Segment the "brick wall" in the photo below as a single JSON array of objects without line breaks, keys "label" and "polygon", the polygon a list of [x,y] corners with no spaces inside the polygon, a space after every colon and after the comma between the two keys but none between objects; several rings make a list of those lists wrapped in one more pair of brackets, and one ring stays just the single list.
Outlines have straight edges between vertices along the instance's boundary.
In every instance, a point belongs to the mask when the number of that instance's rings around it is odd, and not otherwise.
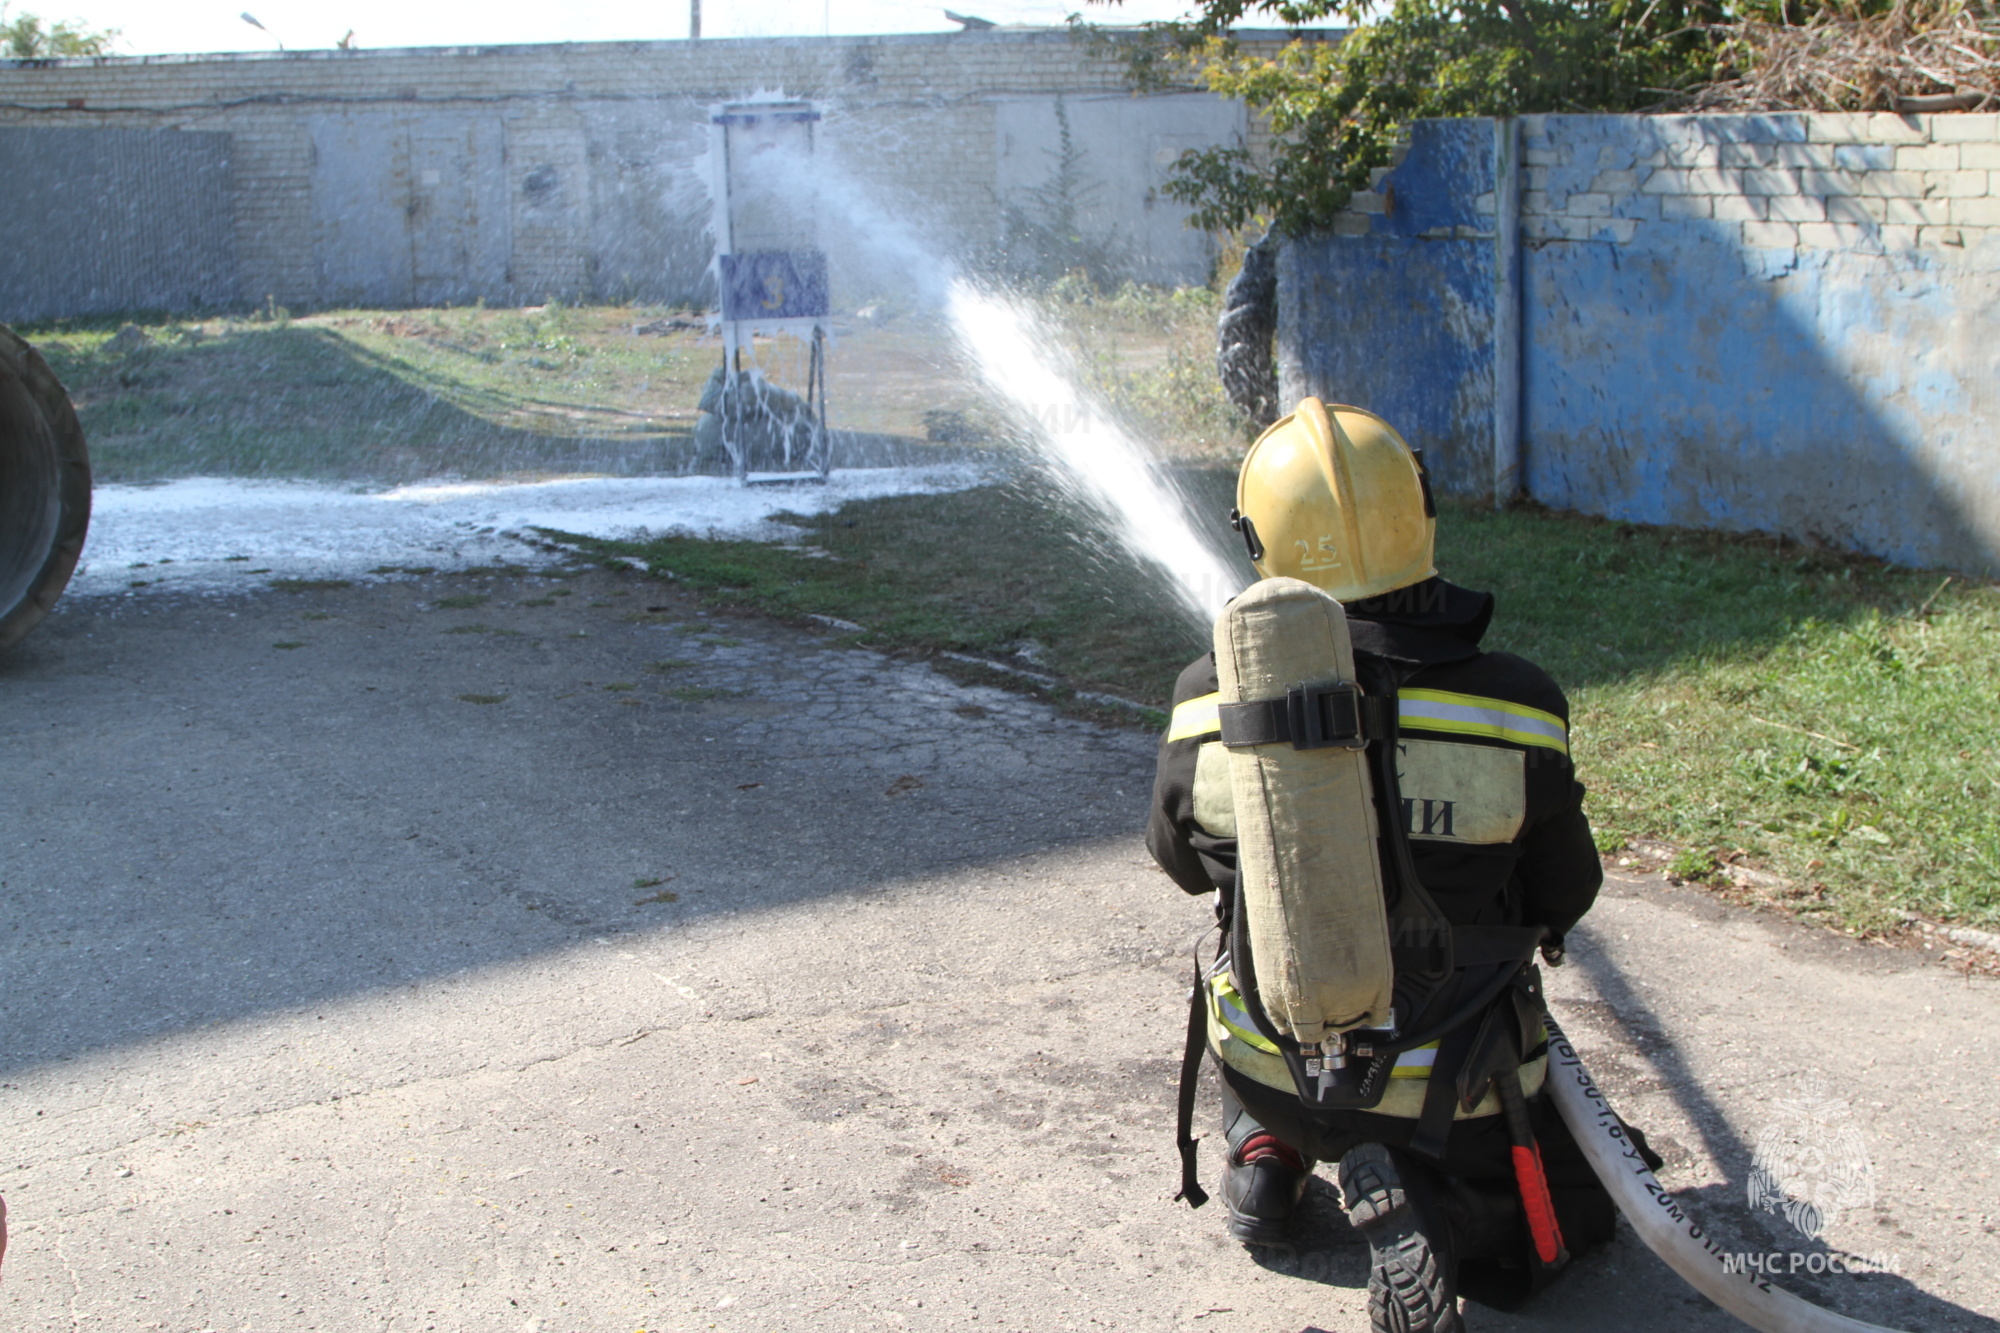
[{"label": "brick wall", "polygon": [[[1602,117],[1523,117],[1522,230],[1529,240],[1632,243],[1647,223],[1705,220],[1732,226],[1746,249],[1888,251],[1975,245],[2000,226],[2000,114],[1897,115],[1893,114],[1625,117],[1616,136],[1601,133]],[[1379,169],[1374,192],[1357,195],[1335,229],[1342,235],[1366,235],[1388,203],[1380,188],[1394,168]],[[1486,219],[1496,212],[1491,191],[1478,195],[1475,208]]]},{"label": "brick wall", "polygon": [[[1496,126],[1490,121],[1422,122],[1406,155],[1340,218],[1335,236],[1291,247],[1281,263],[1281,373],[1288,394],[1315,393],[1376,408],[1433,450],[1452,489],[1488,496],[1501,469],[1497,342],[1518,327],[1520,477],[1528,493],[1547,504],[1642,521],[1784,532],[1913,563],[2000,571],[2000,115],[1545,116],[1519,121],[1517,262],[1497,234]],[[1503,263],[1518,262],[1518,310],[1498,305]]]},{"label": "brick wall", "polygon": [[69,313],[226,306],[241,303],[230,209],[229,135],[138,130],[21,130],[0,128],[0,280],[9,313],[22,321]]},{"label": "brick wall", "polygon": [[2000,167],[2000,115],[1876,115],[1744,116],[1724,123],[1709,118],[1661,119],[1630,155],[1552,132],[1546,117],[1526,123],[1523,217],[1531,221],[1530,234],[1552,238],[1632,240],[1644,222],[1706,218],[1736,226],[1743,246],[1756,249],[1905,250],[1921,247],[1962,247],[2000,225],[2000,192],[1992,188]]},{"label": "brick wall", "polygon": [[[1142,278],[1201,280],[1210,250],[1206,240],[1160,228],[1162,214],[1183,215],[1156,192],[1166,173],[1147,134],[1133,134],[1120,65],[1096,58],[1061,30],[815,39],[756,39],[0,62],[0,126],[207,130],[232,135],[236,247],[245,297],[301,305],[366,298],[415,301],[470,294],[503,300],[544,294],[675,299],[693,294],[707,265],[706,202],[689,178],[688,161],[705,147],[706,107],[766,89],[822,100],[830,107],[823,135],[856,174],[909,200],[942,231],[974,245],[991,245],[1001,221],[995,107],[1018,99],[1094,99],[1104,115],[1073,114],[1081,141],[1107,167],[1130,156],[1150,184],[1099,202],[1100,226],[1151,238],[1136,270]],[[504,253],[504,281],[381,268],[400,215],[457,233],[435,248]],[[1249,131],[1242,109],[1199,94],[1204,141],[1241,143]],[[1188,93],[1149,100],[1181,107],[1162,132],[1175,144],[1188,138]],[[412,231],[406,242],[421,253],[428,238]]]}]

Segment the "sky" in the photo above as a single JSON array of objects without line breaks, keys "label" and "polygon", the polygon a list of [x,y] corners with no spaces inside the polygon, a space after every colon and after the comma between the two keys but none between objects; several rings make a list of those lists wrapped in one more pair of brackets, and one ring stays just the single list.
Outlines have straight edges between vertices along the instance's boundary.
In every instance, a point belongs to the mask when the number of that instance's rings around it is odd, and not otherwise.
[{"label": "sky", "polygon": [[[120,30],[115,55],[266,50],[332,47],[351,29],[355,46],[373,48],[408,46],[682,38],[688,35],[687,0],[640,4],[629,0],[476,0],[136,0],[12,0],[9,10]],[[942,5],[911,0],[705,0],[702,21],[704,38],[954,31]],[[944,0],[953,10],[1005,24],[1058,25],[1084,5],[1083,0]],[[1190,7],[1186,0],[1126,0],[1121,6],[1089,5],[1085,12],[1093,21],[1126,23],[1176,17]],[[238,17],[247,8],[267,29],[261,32]]]}]

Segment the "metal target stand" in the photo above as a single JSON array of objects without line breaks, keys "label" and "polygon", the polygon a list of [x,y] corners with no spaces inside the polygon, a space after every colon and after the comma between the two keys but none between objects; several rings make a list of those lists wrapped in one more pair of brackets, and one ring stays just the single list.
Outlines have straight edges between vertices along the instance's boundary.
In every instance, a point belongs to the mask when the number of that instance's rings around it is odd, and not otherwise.
[{"label": "metal target stand", "polygon": [[[825,252],[819,248],[810,189],[786,189],[811,164],[819,108],[804,100],[729,103],[711,109],[710,137],[716,268],[725,367],[719,416],[733,474],[743,485],[826,481],[832,466],[832,436],[827,423],[827,358],[830,305]],[[770,411],[773,391],[754,368],[756,335],[793,336],[807,345],[807,376],[801,411],[782,418]],[[751,471],[754,436],[758,429],[780,432],[779,471]],[[806,440],[795,458],[795,433],[802,424]]]}]

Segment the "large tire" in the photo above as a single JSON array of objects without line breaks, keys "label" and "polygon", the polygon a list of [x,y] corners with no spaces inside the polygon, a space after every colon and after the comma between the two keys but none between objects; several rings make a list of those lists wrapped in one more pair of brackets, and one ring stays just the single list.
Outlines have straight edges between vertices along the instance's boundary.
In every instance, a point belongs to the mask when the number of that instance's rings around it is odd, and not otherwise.
[{"label": "large tire", "polygon": [[14,645],[52,608],[66,586],[82,553],[90,512],[91,480],[85,439],[69,397],[40,354],[5,326],[0,324],[0,651]]},{"label": "large tire", "polygon": [[1281,413],[1274,345],[1277,323],[1277,235],[1269,232],[1246,250],[1240,271],[1226,289],[1223,312],[1218,321],[1217,367],[1226,397],[1261,431],[1275,421]]}]

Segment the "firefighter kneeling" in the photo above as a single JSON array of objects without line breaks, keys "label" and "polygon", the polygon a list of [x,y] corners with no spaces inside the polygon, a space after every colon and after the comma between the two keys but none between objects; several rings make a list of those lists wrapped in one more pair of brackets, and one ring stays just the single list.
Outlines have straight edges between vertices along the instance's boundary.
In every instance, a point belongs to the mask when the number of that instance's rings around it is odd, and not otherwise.
[{"label": "firefighter kneeling", "polygon": [[1459,1294],[1503,1308],[1520,1304],[1580,1251],[1611,1236],[1615,1209],[1541,1091],[1548,1058],[1536,955],[1558,962],[1564,935],[1593,904],[1602,875],[1568,751],[1567,701],[1548,675],[1520,657],[1480,649],[1494,600],[1439,579],[1432,563],[1435,511],[1422,463],[1388,424],[1364,411],[1307,400],[1253,444],[1239,475],[1236,524],[1263,579],[1232,602],[1215,625],[1216,650],[1182,672],[1160,754],[1148,848],[1188,893],[1216,892],[1222,943],[1192,996],[1181,1100],[1182,1198],[1202,1204],[1189,1119],[1203,1050],[1221,1067],[1227,1159],[1222,1189],[1231,1234],[1249,1244],[1281,1244],[1316,1161],[1336,1163],[1343,1206],[1371,1245],[1370,1311],[1376,1330],[1447,1333],[1460,1327]]}]

